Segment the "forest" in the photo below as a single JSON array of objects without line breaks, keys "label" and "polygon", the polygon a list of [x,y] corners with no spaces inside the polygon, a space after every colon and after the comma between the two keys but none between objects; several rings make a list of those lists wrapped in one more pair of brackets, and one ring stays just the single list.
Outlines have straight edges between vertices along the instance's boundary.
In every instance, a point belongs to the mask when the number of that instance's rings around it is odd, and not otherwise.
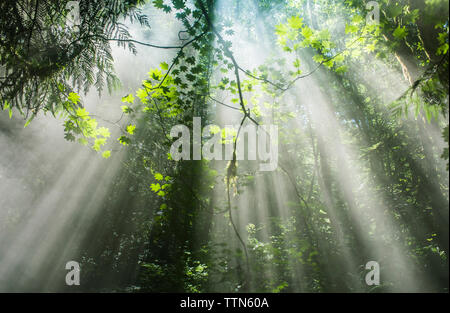
[{"label": "forest", "polygon": [[95,0],[1,0],[0,5],[0,292],[188,293],[449,293],[449,0]]}]

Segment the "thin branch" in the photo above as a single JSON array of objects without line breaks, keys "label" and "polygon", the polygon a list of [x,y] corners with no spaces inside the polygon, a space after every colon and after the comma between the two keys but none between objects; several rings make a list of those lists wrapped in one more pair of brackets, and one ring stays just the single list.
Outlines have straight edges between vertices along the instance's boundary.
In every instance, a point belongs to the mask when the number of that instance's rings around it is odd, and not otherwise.
[{"label": "thin branch", "polygon": [[125,42],[130,42],[149,47],[161,49],[182,49],[188,45],[195,41],[204,35],[204,33],[200,35],[199,35],[180,46],[162,46],[143,42],[132,39],[127,39],[107,38],[99,35],[94,37],[98,37],[104,40],[110,41]]},{"label": "thin branch", "polygon": [[240,112],[241,108],[237,108],[226,104],[210,96],[208,96],[209,98],[215,102],[224,106],[235,110],[239,110]]},{"label": "thin branch", "polygon": [[269,84],[284,92],[291,88],[299,79],[305,78],[313,74],[324,64],[334,59],[345,52],[346,51],[354,44],[360,39],[364,36],[361,36],[356,39],[345,49],[333,56],[324,60],[317,65],[313,70],[306,74],[298,76],[293,80],[285,87],[283,87],[267,79],[262,77],[258,77],[250,73],[249,71],[239,67],[239,70],[246,74],[248,76],[257,80],[259,80]]},{"label": "thin branch", "polygon": [[184,49],[186,47],[195,41],[199,39],[205,35],[206,33],[207,32],[203,32],[203,33],[197,36],[183,45],[181,47],[177,55],[172,62],[172,63],[165,75],[161,81],[158,85],[158,86],[150,88],[144,87],[148,90],[155,90],[160,88],[165,81],[168,76],[177,62],[177,61],[181,56]]}]

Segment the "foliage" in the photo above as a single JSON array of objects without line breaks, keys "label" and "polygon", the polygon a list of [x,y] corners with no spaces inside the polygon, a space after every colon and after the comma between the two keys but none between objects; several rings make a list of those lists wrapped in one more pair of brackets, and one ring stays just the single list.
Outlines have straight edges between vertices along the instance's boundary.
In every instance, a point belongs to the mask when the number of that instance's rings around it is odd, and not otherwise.
[{"label": "foliage", "polygon": [[[441,158],[448,160],[448,10],[445,1],[380,1],[380,24],[366,22],[366,1],[350,0],[230,1],[221,9],[215,1],[156,0],[146,4],[179,21],[186,36],[172,58],[149,70],[139,89],[122,97],[120,134],[113,144],[125,151],[124,165],[114,180],[111,194],[105,201],[104,232],[96,239],[103,252],[86,248],[80,252],[86,260],[94,260],[85,288],[95,290],[107,287],[97,281],[105,266],[114,268],[116,289],[133,286],[133,291],[154,292],[317,292],[394,291],[409,287],[429,291],[448,291],[448,172],[442,171]],[[108,37],[118,33],[119,43],[133,49],[132,41],[119,20],[123,17],[137,18],[144,27],[148,23],[137,7],[141,1],[114,1],[116,6],[92,0],[89,5],[83,2],[79,34],[62,32],[45,21],[53,18],[61,24],[64,16],[63,2],[57,4],[20,32],[5,21],[0,22],[2,46],[0,62],[13,71],[8,79],[2,80],[2,108],[12,114],[12,108],[36,112],[40,109],[64,115],[66,139],[79,141],[101,152],[111,134],[83,108],[77,88],[86,90],[92,83],[101,91],[104,77],[113,84],[113,70]],[[270,122],[279,126],[280,156],[278,170],[272,173],[260,173],[248,162],[173,161],[168,153],[171,144],[170,129],[179,123],[192,127],[192,117],[201,117],[204,124],[214,121],[215,110],[232,110],[241,122],[260,126]],[[236,56],[242,47],[231,40],[239,25],[247,31],[250,39],[257,41],[261,38],[255,19],[270,31],[265,37],[277,53],[252,69],[243,68]],[[376,289],[366,286],[364,279],[364,264],[373,257],[378,258],[390,276]],[[418,275],[434,283],[428,286],[403,286],[401,282],[407,271],[398,264],[392,246],[405,252],[404,261],[414,265]],[[302,84],[312,90],[309,96],[326,95],[329,112],[310,105],[295,89]],[[57,50],[67,51],[59,59],[43,60],[50,52],[31,53],[49,39],[61,45]],[[2,4],[2,11],[13,15],[18,6]],[[44,41],[37,42],[37,24],[44,28]],[[401,88],[405,92],[396,99],[391,96],[393,88]],[[93,13],[101,4],[112,11],[99,10],[100,18]],[[111,150],[103,150],[102,157],[111,158]],[[387,70],[397,74],[381,79]],[[230,140],[236,143],[239,132],[235,132]],[[85,39],[84,31],[94,32]],[[129,273],[125,280],[119,272]]]}]

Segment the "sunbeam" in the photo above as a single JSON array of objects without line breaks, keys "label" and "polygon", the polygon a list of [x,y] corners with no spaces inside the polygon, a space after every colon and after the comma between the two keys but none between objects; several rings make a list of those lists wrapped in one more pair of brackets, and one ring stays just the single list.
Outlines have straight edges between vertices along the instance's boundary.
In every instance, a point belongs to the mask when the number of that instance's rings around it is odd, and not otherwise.
[{"label": "sunbeam", "polygon": [[2,3],[0,9],[0,191],[0,292],[164,292],[187,293],[415,292],[448,292],[449,213],[448,208],[448,1],[396,1],[262,0],[50,1],[23,0]]}]

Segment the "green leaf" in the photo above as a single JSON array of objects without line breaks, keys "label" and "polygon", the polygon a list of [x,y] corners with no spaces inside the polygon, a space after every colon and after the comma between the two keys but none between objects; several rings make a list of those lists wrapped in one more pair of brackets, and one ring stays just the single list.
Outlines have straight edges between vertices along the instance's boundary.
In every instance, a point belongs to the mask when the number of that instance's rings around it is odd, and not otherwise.
[{"label": "green leaf", "polygon": [[302,32],[301,32],[304,38],[307,39],[311,38],[313,36],[313,32],[309,27],[305,26],[302,30]]},{"label": "green leaf", "polygon": [[449,45],[448,43],[444,43],[444,44],[438,47],[437,52],[436,54],[439,55],[443,55],[447,54],[447,53],[449,49]]},{"label": "green leaf", "polygon": [[9,117],[11,120],[12,116],[12,107],[10,107],[9,103],[6,101],[5,100],[3,110],[8,110],[9,112]]},{"label": "green leaf", "polygon": [[157,81],[159,81],[162,75],[162,73],[159,69],[155,69],[149,72],[149,77]]},{"label": "green leaf", "polygon": [[175,8],[175,9],[179,10],[184,8],[185,7],[184,0],[174,0],[172,1]]},{"label": "green leaf", "polygon": [[358,29],[359,28],[355,25],[352,25],[346,24],[345,28],[345,32],[346,34],[353,33],[357,33]]},{"label": "green leaf", "polygon": [[95,140],[94,144],[92,148],[96,151],[100,151],[102,145],[103,146],[106,142],[106,138],[99,138],[95,139]]},{"label": "green leaf", "polygon": [[126,114],[132,113],[134,111],[131,107],[124,105],[126,106],[121,106],[122,112],[124,112]]},{"label": "green leaf", "polygon": [[336,73],[344,73],[348,71],[348,67],[346,65],[342,65],[344,66],[341,66],[337,68],[336,68],[335,72],[336,70]]},{"label": "green leaf", "polygon": [[397,4],[393,5],[388,6],[387,12],[389,17],[394,18],[400,15],[403,11],[403,7]]},{"label": "green leaf", "polygon": [[287,26],[283,24],[278,24],[280,25],[275,26],[275,32],[277,35],[282,37],[286,35],[288,31],[288,30]]},{"label": "green leaf", "polygon": [[105,151],[102,153],[102,157],[106,159],[110,158],[111,154],[111,151],[107,150],[108,151]]},{"label": "green leaf", "polygon": [[143,103],[146,103],[146,99],[148,95],[147,91],[144,89],[142,88],[138,90],[136,94]]},{"label": "green leaf", "polygon": [[160,65],[161,69],[166,70],[170,69],[169,68],[168,64],[166,62],[162,62]]},{"label": "green leaf", "polygon": [[160,191],[161,187],[159,183],[155,183],[157,184],[151,184],[151,185],[150,187],[152,191],[156,192]]},{"label": "green leaf", "polygon": [[35,116],[35,114],[34,114],[30,117],[31,118],[27,120],[24,126],[25,129],[31,122],[34,118]]},{"label": "green leaf", "polygon": [[132,135],[133,135],[136,128],[136,126],[134,125],[128,125],[126,129],[129,134]]},{"label": "green leaf", "polygon": [[68,100],[72,102],[73,104],[77,104],[80,100],[80,96],[77,94],[73,92],[71,92],[70,94],[69,92]]},{"label": "green leaf", "polygon": [[163,180],[163,178],[164,178],[162,174],[158,173],[155,173],[154,176],[155,179],[159,181]]},{"label": "green leaf", "polygon": [[294,16],[290,18],[289,17],[288,22],[289,26],[294,29],[300,29],[303,25],[303,19],[297,16]]},{"label": "green leaf", "polygon": [[98,129],[97,132],[100,136],[102,136],[106,138],[109,138],[111,134],[110,133],[109,129],[105,127],[102,127]]},{"label": "green leaf", "polygon": [[89,112],[88,112],[83,108],[78,108],[76,111],[76,115],[80,118],[84,120],[90,119],[89,118]]},{"label": "green leaf", "polygon": [[366,149],[366,151],[373,151],[377,149],[378,149],[378,148],[382,143],[383,142],[379,142]]},{"label": "green leaf", "polygon": [[122,102],[126,103],[133,104],[134,100],[134,96],[131,94],[128,95],[124,97],[121,98]]},{"label": "green leaf", "polygon": [[317,54],[313,56],[313,60],[318,63],[321,63],[325,61],[325,57],[324,59],[323,55],[319,54]]},{"label": "green leaf", "polygon": [[154,0],[153,3],[156,8],[158,8],[162,9],[164,5],[164,4],[163,0]]},{"label": "green leaf", "polygon": [[358,24],[364,21],[364,18],[363,17],[359,15],[355,15],[352,19],[352,23],[357,24]]},{"label": "green leaf", "polygon": [[129,138],[125,136],[120,136],[118,139],[118,140],[122,145],[126,145],[125,146],[130,144],[131,142],[130,138]]},{"label": "green leaf", "polygon": [[401,39],[405,38],[407,35],[407,31],[404,25],[403,27],[398,26],[396,30],[393,32],[393,36],[396,38]]}]

